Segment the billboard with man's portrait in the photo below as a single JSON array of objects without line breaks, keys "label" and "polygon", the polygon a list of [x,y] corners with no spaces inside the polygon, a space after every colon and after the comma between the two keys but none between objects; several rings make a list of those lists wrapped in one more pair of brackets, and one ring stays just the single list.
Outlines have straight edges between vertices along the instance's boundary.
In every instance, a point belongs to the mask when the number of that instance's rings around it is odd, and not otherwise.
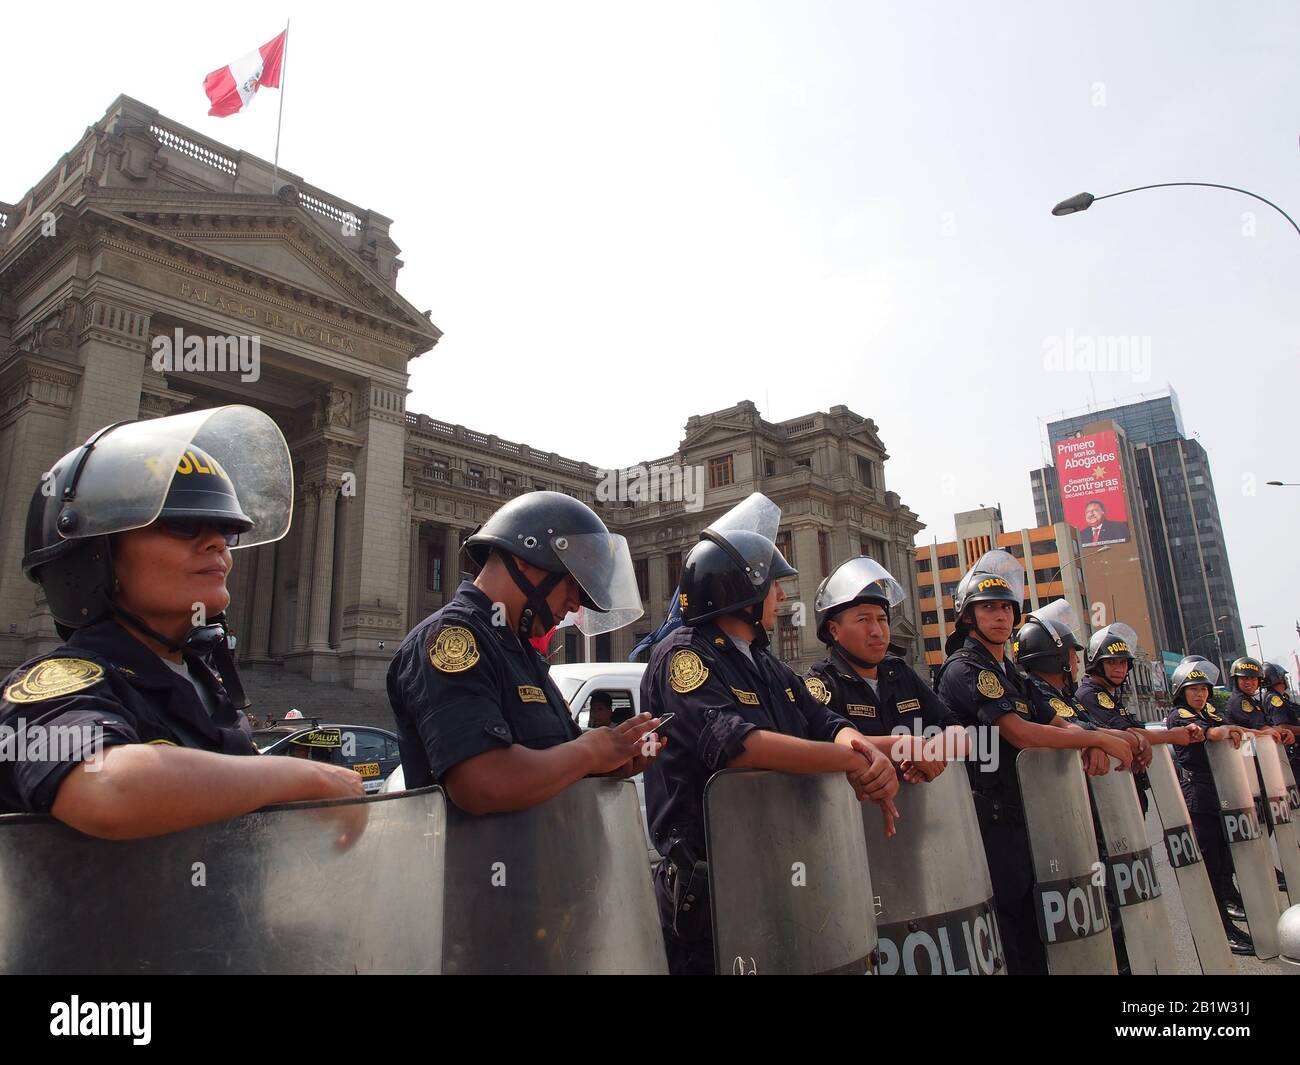
[{"label": "billboard with man's portrait", "polygon": [[1056,442],[1056,467],[1065,522],[1077,528],[1082,548],[1126,542],[1130,537],[1116,432],[1108,430],[1077,438]]}]

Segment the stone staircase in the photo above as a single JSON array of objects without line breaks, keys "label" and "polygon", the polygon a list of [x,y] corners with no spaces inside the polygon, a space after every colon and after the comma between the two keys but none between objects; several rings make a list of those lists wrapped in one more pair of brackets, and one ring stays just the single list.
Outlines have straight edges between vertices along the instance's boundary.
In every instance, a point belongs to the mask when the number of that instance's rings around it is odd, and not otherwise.
[{"label": "stone staircase", "polygon": [[238,670],[246,692],[252,704],[251,710],[260,724],[265,724],[268,717],[280,719],[291,709],[297,708],[307,720],[317,716],[322,722],[375,726],[395,731],[393,715],[385,692],[355,690],[341,685],[313,682],[298,674],[275,666],[244,666]]}]

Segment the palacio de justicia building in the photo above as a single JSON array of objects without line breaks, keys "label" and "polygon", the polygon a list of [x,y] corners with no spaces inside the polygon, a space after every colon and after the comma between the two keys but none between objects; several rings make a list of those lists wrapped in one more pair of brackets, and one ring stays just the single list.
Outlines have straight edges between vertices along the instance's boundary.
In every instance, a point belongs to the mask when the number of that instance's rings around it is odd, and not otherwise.
[{"label": "palacio de justicia building", "polygon": [[[842,406],[779,422],[764,421],[753,402],[690,417],[674,451],[644,463],[645,470],[684,469],[701,494],[688,500],[632,489],[610,498],[610,471],[408,409],[408,364],[417,357],[435,358],[440,329],[398,290],[399,250],[389,235],[391,220],[172,121],[123,95],[18,202],[0,204],[0,631],[0,668],[7,670],[59,641],[38,589],[21,574],[24,519],[31,494],[54,461],[106,424],[231,403],[247,403],[271,414],[289,443],[296,473],[292,530],[283,541],[235,552],[230,619],[240,661],[351,687],[377,690],[401,636],[451,595],[464,572],[461,541],[506,500],[537,488],[566,492],[596,507],[609,526],[629,538],[647,614],[636,625],[592,641],[595,660],[625,659],[639,637],[660,624],[684,557],[707,522],[756,489],[782,506],[781,547],[797,568],[773,643],[800,670],[821,655],[812,624],[812,595],[830,566],[863,551],[883,562],[910,591],[908,607],[894,625],[895,644],[917,664],[916,589],[910,550],[922,523],[885,485],[886,450],[872,421]],[[160,338],[210,338],[200,358],[158,358]],[[583,641],[571,628],[556,634],[552,662],[582,659]],[[618,482],[633,486],[639,466]]]}]

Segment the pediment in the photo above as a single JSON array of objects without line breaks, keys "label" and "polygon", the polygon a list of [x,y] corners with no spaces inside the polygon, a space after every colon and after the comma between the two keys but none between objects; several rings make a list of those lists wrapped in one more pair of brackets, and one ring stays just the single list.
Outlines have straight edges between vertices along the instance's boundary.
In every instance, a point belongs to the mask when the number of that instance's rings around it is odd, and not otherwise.
[{"label": "pediment", "polygon": [[282,234],[252,234],[243,236],[194,234],[189,237],[195,244],[249,268],[284,279],[310,291],[342,301],[364,305],[368,300],[364,290],[357,286],[348,287]]}]

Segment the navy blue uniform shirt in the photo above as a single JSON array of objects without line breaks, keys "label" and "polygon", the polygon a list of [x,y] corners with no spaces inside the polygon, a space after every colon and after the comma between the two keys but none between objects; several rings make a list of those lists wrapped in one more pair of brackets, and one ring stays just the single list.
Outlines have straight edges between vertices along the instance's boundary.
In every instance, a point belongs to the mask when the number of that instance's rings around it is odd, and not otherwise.
[{"label": "navy blue uniform shirt", "polygon": [[414,628],[403,641],[387,673],[387,691],[396,721],[406,788],[416,788],[440,782],[452,767],[476,755],[517,744],[540,751],[576,738],[581,734],[562,696],[550,678],[546,663],[530,644],[522,643],[507,625],[493,625],[493,602],[468,580],[460,585],[453,599]]},{"label": "navy blue uniform shirt", "polygon": [[1070,724],[1078,726],[1086,730],[1092,730],[1096,727],[1088,718],[1086,710],[1077,698],[1057,688],[1041,676],[1032,672],[1021,673],[1027,682],[1030,698]]},{"label": "navy blue uniform shirt", "polygon": [[[1201,743],[1170,746],[1178,770],[1182,790],[1190,813],[1214,814],[1219,812],[1217,794],[1210,768],[1206,748],[1211,741],[1207,739]],[[1210,700],[1199,712],[1177,703],[1164,720],[1168,728],[1199,724],[1208,734],[1209,729],[1225,725],[1225,720]]]},{"label": "navy blue uniform shirt", "polygon": [[645,797],[651,837],[657,851],[682,866],[705,858],[702,797],[707,780],[742,752],[746,736],[758,728],[810,740],[831,741],[849,723],[809,695],[802,679],[758,642],[751,644],[753,663],[716,624],[679,627],[654,647],[641,685],[641,708],[655,716],[677,715],[661,729],[669,741],[645,771]]},{"label": "navy blue uniform shirt", "polygon": [[[65,644],[20,666],[4,680],[0,705],[0,725],[15,748],[13,754],[0,758],[0,812],[48,813],[61,783],[80,761],[94,756],[94,748],[137,743],[166,744],[235,755],[257,755],[247,717],[233,705],[221,681],[200,656],[186,652],[184,662],[212,698],[216,711],[209,716],[192,684],[114,620],[105,620],[76,631]],[[60,730],[65,738],[52,745],[53,729]],[[44,737],[44,751],[34,742],[37,735]]]},{"label": "navy blue uniform shirt", "polygon": [[[1005,714],[1014,713],[1029,722],[1050,725],[1056,715],[1049,709],[1034,702],[1028,692],[1028,682],[1016,672],[1008,658],[1000,664],[974,636],[967,636],[965,643],[944,661],[937,694],[950,711],[946,724],[956,724],[963,727],[996,725]],[[1020,750],[999,734],[999,764],[996,772],[981,772],[976,759],[968,760],[967,767],[975,793],[998,797],[1018,805],[1020,801],[1020,789],[1014,763]]]},{"label": "navy blue uniform shirt", "polygon": [[1223,718],[1227,723],[1254,730],[1264,728],[1274,723],[1260,702],[1260,694],[1251,697],[1238,690],[1232,692],[1223,713]]},{"label": "navy blue uniform shirt", "polygon": [[888,655],[877,666],[877,691],[857,673],[836,647],[826,657],[811,667],[804,684],[813,697],[847,720],[865,735],[890,736],[899,725],[908,732],[918,734],[927,727],[942,727],[948,711],[937,695],[902,659]]}]

